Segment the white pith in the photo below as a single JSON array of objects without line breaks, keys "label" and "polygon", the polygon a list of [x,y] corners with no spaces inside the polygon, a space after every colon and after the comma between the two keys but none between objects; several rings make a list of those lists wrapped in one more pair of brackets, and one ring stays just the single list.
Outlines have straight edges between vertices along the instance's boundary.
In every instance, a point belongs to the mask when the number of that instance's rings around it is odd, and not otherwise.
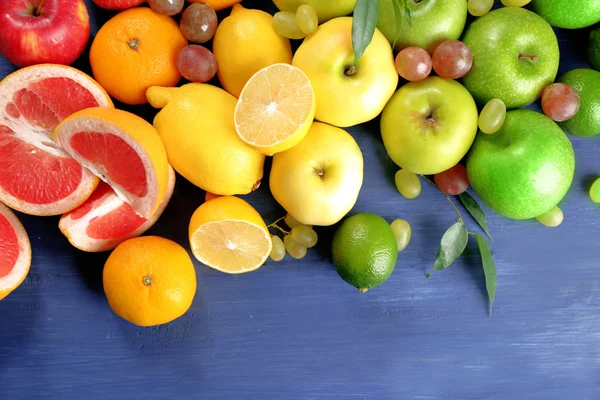
[{"label": "white pith", "polygon": [[[92,117],[71,119],[68,123],[62,124],[60,129],[56,131],[56,135],[55,139],[59,144],[69,155],[94,174],[111,186],[120,199],[131,205],[140,216],[147,218],[151,215],[157,200],[158,194],[158,179],[155,172],[150,158],[142,147],[125,132],[111,123]],[[144,197],[138,197],[128,192],[121,186],[116,184],[103,174],[106,171],[101,171],[99,167],[84,158],[76,151],[71,147],[71,139],[73,135],[81,132],[93,132],[109,134],[117,136],[126,142],[138,155],[143,165],[146,172],[146,178],[147,192]]]},{"label": "white pith", "polygon": [[0,214],[7,218],[7,219],[17,235],[20,251],[15,265],[9,274],[1,278],[0,279],[0,291],[12,288],[19,284],[27,274],[29,270],[31,261],[31,248],[28,236],[24,228],[13,212],[0,202]]},{"label": "white pith", "polygon": [[89,224],[94,218],[103,216],[120,207],[124,204],[122,199],[110,192],[98,200],[102,204],[77,220],[73,220],[69,214],[65,214],[59,221],[59,230],[66,236],[73,246],[84,251],[91,252],[97,252],[111,250],[115,248],[120,243],[128,239],[140,236],[150,228],[160,217],[171,199],[175,185],[176,177],[174,170],[169,166],[169,177],[167,190],[164,198],[154,215],[128,236],[116,239],[97,239],[89,237],[86,231]]},{"label": "white pith", "polygon": [[[49,138],[53,132],[32,124],[25,119],[21,114],[19,118],[13,118],[6,113],[6,106],[12,101],[14,93],[41,79],[57,77],[66,77],[80,84],[92,94],[100,106],[112,106],[106,94],[94,84],[90,84],[90,77],[76,70],[54,65],[41,65],[39,69],[35,67],[20,70],[4,79],[0,84],[0,124],[5,125],[13,131],[16,138],[34,146],[39,149],[57,157],[71,158],[71,157]],[[29,203],[13,196],[0,187],[0,200],[13,208],[28,214],[39,215],[55,215],[64,213],[79,205],[89,194],[94,186],[96,181],[93,174],[83,168],[82,179],[77,188],[67,197],[56,202],[47,204],[35,204]]]}]

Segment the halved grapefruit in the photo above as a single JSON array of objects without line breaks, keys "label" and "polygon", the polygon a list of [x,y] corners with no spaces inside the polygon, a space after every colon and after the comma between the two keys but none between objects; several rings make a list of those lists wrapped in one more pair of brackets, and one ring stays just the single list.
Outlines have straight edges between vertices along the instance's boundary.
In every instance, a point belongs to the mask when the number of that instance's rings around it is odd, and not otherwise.
[{"label": "halved grapefruit", "polygon": [[49,139],[55,127],[65,118],[75,112],[88,107],[113,107],[113,103],[107,93],[89,76],[72,67],[50,64],[41,64],[18,70],[4,78],[0,84],[0,200],[8,206],[24,213],[34,215],[60,215],[76,207],[86,200],[98,184],[98,179]]},{"label": "halved grapefruit", "polygon": [[21,284],[27,275],[30,267],[31,259],[31,250],[29,238],[24,228],[15,215],[4,205],[0,202],[0,300],[3,299]]},{"label": "halved grapefruit", "polygon": [[95,107],[79,111],[65,119],[55,130],[53,137],[54,141],[71,156],[81,164],[110,185],[119,197],[128,204],[142,217],[148,219],[155,213],[165,195],[168,185],[169,165],[165,148],[157,130],[149,123],[140,117],[125,111],[100,107]]},{"label": "halved grapefruit", "polygon": [[143,218],[136,213],[131,206],[118,197],[108,184],[101,182],[91,196],[79,207],[62,216],[59,222],[59,229],[74,247],[87,252],[99,252],[111,250],[126,240],[140,236],[153,226],[155,222],[159,219],[170,200],[174,189],[176,179],[174,170],[169,166],[169,180],[166,194],[157,210],[150,219]]}]

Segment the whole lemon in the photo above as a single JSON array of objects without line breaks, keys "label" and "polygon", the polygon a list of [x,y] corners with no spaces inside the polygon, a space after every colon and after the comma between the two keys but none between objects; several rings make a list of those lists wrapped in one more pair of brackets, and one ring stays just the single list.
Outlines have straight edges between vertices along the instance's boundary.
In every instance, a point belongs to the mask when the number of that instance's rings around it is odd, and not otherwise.
[{"label": "whole lemon", "polygon": [[263,11],[247,9],[237,3],[233,8],[231,14],[219,24],[213,40],[213,52],[218,65],[217,75],[224,89],[238,98],[247,81],[257,72],[263,68],[276,63],[283,63],[292,64],[292,51],[289,39],[282,37],[273,30],[272,25],[273,16]]},{"label": "whole lemon", "polygon": [[163,108],[155,117],[154,124],[164,143],[171,166],[186,179],[202,189],[214,194],[223,195],[247,194],[258,187],[262,178],[265,156],[247,145],[237,135],[234,124],[234,112],[237,102],[235,98],[224,90],[208,84],[190,83],[177,88],[151,87],[146,94],[152,107]]}]

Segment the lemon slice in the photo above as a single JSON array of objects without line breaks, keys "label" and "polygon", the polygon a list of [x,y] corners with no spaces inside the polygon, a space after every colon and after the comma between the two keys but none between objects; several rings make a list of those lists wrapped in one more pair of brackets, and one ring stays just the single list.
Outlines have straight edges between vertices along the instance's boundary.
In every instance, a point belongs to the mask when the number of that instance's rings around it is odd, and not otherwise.
[{"label": "lemon slice", "polygon": [[214,269],[231,274],[239,274],[254,271],[265,263],[272,249],[271,238],[265,223],[259,213],[247,202],[237,197],[231,196],[222,196],[203,203],[194,213],[191,219],[189,227],[189,237],[192,253],[202,263]]},{"label": "lemon slice", "polygon": [[278,63],[264,68],[255,73],[245,85],[238,100],[235,112],[234,119],[236,130],[240,138],[247,144],[268,156],[291,148],[300,142],[306,135],[314,119],[316,107],[314,92],[309,79],[305,73],[298,68],[288,64]]}]

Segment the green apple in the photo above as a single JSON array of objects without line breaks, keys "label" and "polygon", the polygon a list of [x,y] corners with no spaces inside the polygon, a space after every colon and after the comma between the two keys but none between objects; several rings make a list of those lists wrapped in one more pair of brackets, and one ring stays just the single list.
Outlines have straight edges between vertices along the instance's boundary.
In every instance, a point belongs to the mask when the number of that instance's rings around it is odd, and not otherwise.
[{"label": "green apple", "polygon": [[461,80],[479,104],[484,104],[494,98],[500,98],[509,109],[523,107],[535,101],[547,85],[553,82],[558,71],[559,61],[559,48],[556,36],[551,26],[543,19],[531,11],[517,7],[503,7],[495,10],[475,20],[466,31],[463,41],[473,52],[473,67]]},{"label": "green apple", "polygon": [[545,19],[553,26],[569,29],[578,29],[588,27],[600,22],[600,1],[596,0],[532,0],[530,6],[533,11]]},{"label": "green apple", "polygon": [[[379,12],[378,27],[391,43],[396,43],[396,50],[411,46],[416,46],[426,49],[431,54],[438,44],[445,40],[458,39],[461,35],[465,26],[467,15],[467,2],[463,0],[406,0],[410,13],[410,24],[407,18],[404,5],[400,6],[400,16],[396,15],[393,2],[398,0],[379,0]],[[400,18],[400,29],[397,33],[397,18]]]},{"label": "green apple", "polygon": [[467,90],[458,81],[445,79],[435,76],[431,76],[423,80],[407,83],[394,94],[383,111],[380,122],[383,142],[389,156],[400,167],[416,174],[435,174],[446,170],[458,164],[468,151],[472,144],[477,133],[478,115],[476,104]]},{"label": "green apple", "polygon": [[333,18],[348,15],[352,13],[356,4],[356,0],[272,0],[279,10],[284,11],[296,12],[297,8],[301,5],[306,4],[311,5],[316,11],[319,19],[319,23],[325,22]]},{"label": "green apple", "polygon": [[557,124],[544,115],[530,110],[514,110],[507,113],[504,124],[498,132],[490,135],[479,133],[468,156],[466,166],[471,186],[485,204],[500,214],[512,219],[528,219],[537,217],[551,210],[566,194],[572,182],[575,166],[575,159],[571,142]]},{"label": "green apple", "polygon": [[588,59],[592,67],[600,72],[600,24],[594,28],[590,30],[588,38],[588,46],[587,51]]},{"label": "green apple", "polygon": [[567,132],[576,136],[587,137],[594,136],[600,133],[600,72],[591,69],[581,68],[569,71],[559,77],[556,81],[572,86],[578,94],[580,99],[580,108],[576,115],[569,119],[558,124]]}]

